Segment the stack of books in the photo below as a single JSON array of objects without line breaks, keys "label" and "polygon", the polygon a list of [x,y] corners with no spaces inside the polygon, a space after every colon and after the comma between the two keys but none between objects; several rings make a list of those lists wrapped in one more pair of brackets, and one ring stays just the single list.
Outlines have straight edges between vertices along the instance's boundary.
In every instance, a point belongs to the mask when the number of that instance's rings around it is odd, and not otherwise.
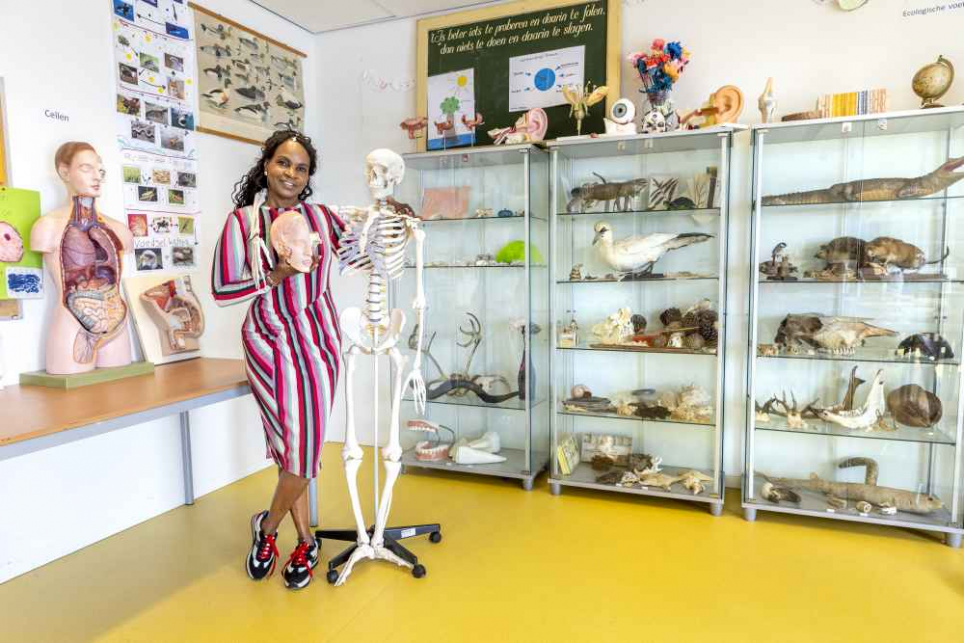
[{"label": "stack of books", "polygon": [[854,92],[822,95],[817,102],[817,110],[822,118],[852,116],[887,112],[887,89],[876,89]]}]

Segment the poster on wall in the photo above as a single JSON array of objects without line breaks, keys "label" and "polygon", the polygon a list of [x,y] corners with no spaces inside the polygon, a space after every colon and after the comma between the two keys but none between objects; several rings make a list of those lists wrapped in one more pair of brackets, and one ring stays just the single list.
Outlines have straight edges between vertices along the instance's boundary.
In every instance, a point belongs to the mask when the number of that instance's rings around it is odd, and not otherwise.
[{"label": "poster on wall", "polygon": [[196,52],[199,69],[200,121],[197,130],[259,145],[275,131],[281,129],[303,130],[305,108],[302,60],[305,54],[194,3],[189,3],[195,14]]},{"label": "poster on wall", "polygon": [[428,149],[432,150],[472,144],[475,142],[475,127],[468,126],[476,116],[474,96],[475,92],[474,69],[465,69],[434,76],[428,79],[429,111],[429,134]]},{"label": "poster on wall", "polygon": [[182,0],[113,0],[114,14],[113,23],[116,87],[115,118],[118,144],[121,150],[123,191],[127,223],[134,237],[134,267],[139,272],[194,269],[197,240],[197,217],[199,212],[195,109],[197,86],[191,12]]},{"label": "poster on wall", "polygon": [[29,241],[30,231],[34,223],[40,216],[40,192],[28,190],[0,187],[0,299],[19,299],[42,298],[44,281],[42,271],[43,263],[42,254],[29,250]]}]

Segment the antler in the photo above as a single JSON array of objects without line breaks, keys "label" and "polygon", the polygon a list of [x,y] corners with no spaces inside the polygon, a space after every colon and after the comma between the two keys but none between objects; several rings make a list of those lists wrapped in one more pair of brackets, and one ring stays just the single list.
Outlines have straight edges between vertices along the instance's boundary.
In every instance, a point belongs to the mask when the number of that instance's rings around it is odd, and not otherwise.
[{"label": "antler", "polygon": [[471,330],[467,331],[460,325],[457,330],[468,338],[465,343],[456,342],[459,347],[466,348],[472,346],[467,359],[465,370],[462,372],[468,377],[470,373],[470,366],[476,352],[482,340],[482,326],[477,316],[468,311],[467,315],[470,319]]},{"label": "antler", "polygon": [[[448,376],[431,353],[431,347],[438,333],[434,331],[422,347],[422,353],[427,359],[431,361],[439,373],[441,379],[447,379]],[[418,350],[418,343],[419,325],[416,323],[408,339],[408,347],[412,350]]]}]

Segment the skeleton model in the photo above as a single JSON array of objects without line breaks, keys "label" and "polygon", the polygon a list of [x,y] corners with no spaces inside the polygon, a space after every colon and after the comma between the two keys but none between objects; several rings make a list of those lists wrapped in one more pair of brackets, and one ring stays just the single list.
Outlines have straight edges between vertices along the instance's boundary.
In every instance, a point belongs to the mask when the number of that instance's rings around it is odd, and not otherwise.
[{"label": "skeleton model", "polygon": [[[405,165],[401,157],[388,149],[377,149],[366,157],[366,175],[374,204],[365,209],[349,208],[350,228],[343,239],[338,253],[344,274],[367,273],[369,281],[365,308],[346,308],[340,315],[341,328],[348,341],[346,367],[347,424],[345,445],[342,454],[357,531],[357,545],[344,566],[335,585],[343,585],[355,565],[361,559],[385,560],[411,569],[414,565],[397,554],[391,541],[386,542],[385,529],[391,505],[393,488],[400,472],[402,449],[399,438],[399,410],[402,391],[412,386],[417,412],[424,412],[425,386],[421,371],[421,352],[417,349],[412,369],[403,383],[402,376],[407,359],[397,348],[405,322],[405,314],[399,309],[387,310],[387,282],[400,278],[404,268],[404,254],[409,243],[414,239],[416,248],[416,295],[413,303],[418,327],[424,329],[425,300],[422,285],[424,231],[420,230],[418,219],[388,203],[394,189],[403,179]],[[386,353],[395,367],[388,443],[382,451],[386,477],[372,534],[366,530],[358,492],[357,474],[364,454],[357,440],[354,416],[353,378],[359,355],[375,356],[375,381],[378,381],[377,357]],[[421,349],[421,334],[416,342]]]}]

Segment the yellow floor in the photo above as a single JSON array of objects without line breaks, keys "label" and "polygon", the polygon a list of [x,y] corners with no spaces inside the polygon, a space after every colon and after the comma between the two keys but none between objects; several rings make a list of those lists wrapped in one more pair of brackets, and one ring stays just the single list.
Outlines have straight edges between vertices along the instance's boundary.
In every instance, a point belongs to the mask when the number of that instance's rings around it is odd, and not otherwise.
[{"label": "yellow floor", "polygon": [[[702,505],[568,490],[559,497],[550,496],[543,476],[532,493],[502,480],[420,473],[403,476],[396,488],[393,524],[435,520],[443,522],[444,542],[408,541],[427,566],[429,575],[420,580],[386,563],[363,563],[344,587],[335,589],[319,578],[303,592],[285,591],[279,574],[260,584],[248,580],[241,565],[249,544],[248,516],[265,505],[273,486],[273,472],[265,471],[33,572],[0,586],[0,639],[7,641],[413,641],[781,641],[964,641],[964,558],[929,534],[765,514],[754,524],[743,521],[737,492],[730,492],[724,516],[714,519]],[[324,526],[348,526],[351,519],[337,445],[325,446],[320,515]],[[279,541],[285,557],[294,543],[290,526],[284,526]],[[340,543],[324,543],[324,560],[341,550]]]}]

